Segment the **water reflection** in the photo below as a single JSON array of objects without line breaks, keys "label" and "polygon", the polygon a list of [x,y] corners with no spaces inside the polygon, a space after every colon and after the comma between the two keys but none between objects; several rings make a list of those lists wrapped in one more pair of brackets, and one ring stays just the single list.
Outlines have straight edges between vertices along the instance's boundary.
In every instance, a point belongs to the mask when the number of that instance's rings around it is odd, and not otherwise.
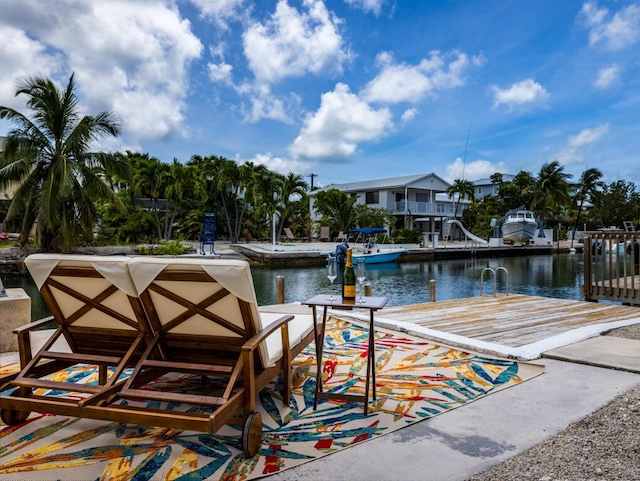
[{"label": "water reflection", "polygon": [[[536,256],[484,259],[443,260],[408,263],[397,263],[367,266],[367,282],[372,284],[373,294],[389,297],[389,305],[402,305],[429,301],[429,280],[435,279],[437,287],[437,300],[478,296],[481,292],[481,272],[486,267],[492,268],[505,267],[509,272],[510,292],[528,295],[580,300],[583,271],[582,255],[560,254],[549,256]],[[324,268],[304,268],[274,269],[252,268],[259,305],[275,303],[276,297],[275,276],[282,275],[285,279],[285,302],[301,301],[319,292],[329,292],[330,284],[326,277]],[[493,289],[493,277],[484,274],[484,294],[491,294]],[[503,293],[506,288],[506,275],[499,273],[496,284],[498,292]]]},{"label": "water reflection", "polygon": [[[491,268],[504,267],[509,271],[510,292],[536,296],[581,300],[581,285],[583,281],[583,259],[582,255],[560,254],[548,256],[539,255],[535,256],[482,259],[445,260],[405,263],[395,263],[367,266],[367,282],[371,283],[373,294],[390,298],[389,305],[402,305],[429,301],[429,280],[435,279],[437,287],[437,300],[478,296],[481,292],[481,272],[486,266]],[[324,267],[270,269],[253,266],[252,270],[258,303],[263,305],[276,303],[276,277],[282,275],[285,279],[285,302],[300,302],[318,293],[329,293],[330,287]],[[3,280],[6,287],[22,287],[32,299],[32,319],[38,319],[49,315],[33,281],[27,277],[8,277]],[[496,284],[498,293],[505,293],[506,285],[505,274],[499,273]],[[492,294],[493,278],[484,274],[484,295]],[[335,292],[340,292],[340,278],[335,281]]]}]

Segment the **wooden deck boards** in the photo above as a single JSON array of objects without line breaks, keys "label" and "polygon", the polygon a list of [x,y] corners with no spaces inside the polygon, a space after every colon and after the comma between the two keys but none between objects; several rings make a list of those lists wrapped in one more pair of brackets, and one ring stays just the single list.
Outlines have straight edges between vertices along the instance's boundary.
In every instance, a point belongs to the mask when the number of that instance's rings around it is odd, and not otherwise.
[{"label": "wooden deck boards", "polygon": [[640,320],[640,307],[614,305],[610,304],[567,300],[510,294],[493,297],[488,296],[468,298],[405,306],[389,307],[380,312],[379,316],[387,319],[413,323],[428,328],[479,340],[514,347],[530,344],[582,326],[634,319]]}]

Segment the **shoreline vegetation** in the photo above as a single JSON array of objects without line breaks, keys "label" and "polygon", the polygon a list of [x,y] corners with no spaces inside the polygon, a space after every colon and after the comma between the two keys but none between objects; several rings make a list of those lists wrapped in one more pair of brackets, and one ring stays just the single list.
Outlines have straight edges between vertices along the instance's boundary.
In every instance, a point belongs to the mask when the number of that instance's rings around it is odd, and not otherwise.
[{"label": "shoreline vegetation", "polygon": [[[234,244],[224,241],[216,244],[216,256],[224,257],[242,258],[253,264],[268,267],[307,266],[319,266],[324,265],[327,255],[335,250],[337,244],[332,242],[316,243],[277,244],[254,242]],[[558,252],[569,252],[570,248],[569,241],[554,242],[550,245],[512,246],[495,247],[481,246],[469,246],[467,242],[451,241],[436,248],[416,245],[406,245],[407,251],[400,256],[399,262],[469,258],[472,257],[483,258],[506,257],[528,255],[547,255]],[[89,247],[80,247],[73,249],[71,253],[93,255],[143,255],[200,256],[200,244],[194,241],[186,242],[172,241],[154,244]],[[0,248],[0,275],[19,275],[25,273],[23,265],[24,257],[39,251],[35,248],[14,247]],[[582,245],[575,243],[577,255],[581,255]]]}]

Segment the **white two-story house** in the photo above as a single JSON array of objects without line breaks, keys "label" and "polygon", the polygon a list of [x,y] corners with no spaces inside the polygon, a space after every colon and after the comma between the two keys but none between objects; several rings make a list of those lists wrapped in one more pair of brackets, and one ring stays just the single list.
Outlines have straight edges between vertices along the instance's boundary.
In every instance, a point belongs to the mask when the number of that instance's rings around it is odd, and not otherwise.
[{"label": "white two-story house", "polygon": [[[320,190],[337,189],[346,194],[357,198],[357,203],[362,203],[374,208],[381,207],[387,208],[396,218],[395,225],[386,227],[397,228],[419,229],[425,232],[441,232],[441,226],[443,220],[454,216],[455,202],[447,196],[446,191],[450,184],[434,173],[429,173],[356,182],[329,185]],[[466,204],[463,200],[459,206],[457,217],[459,218]],[[313,191],[310,195],[313,206]]]}]

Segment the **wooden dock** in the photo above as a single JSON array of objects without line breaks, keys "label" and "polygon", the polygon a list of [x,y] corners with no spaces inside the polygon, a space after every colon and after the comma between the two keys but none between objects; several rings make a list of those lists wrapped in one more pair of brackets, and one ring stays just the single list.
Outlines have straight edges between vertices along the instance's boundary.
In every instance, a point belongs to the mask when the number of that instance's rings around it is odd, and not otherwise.
[{"label": "wooden dock", "polygon": [[389,320],[416,324],[422,327],[481,341],[515,348],[535,343],[586,326],[592,326],[622,321],[640,321],[640,306],[628,306],[591,302],[567,300],[511,294],[504,295],[486,296],[458,299],[406,306],[388,307],[378,313],[379,317]]}]

